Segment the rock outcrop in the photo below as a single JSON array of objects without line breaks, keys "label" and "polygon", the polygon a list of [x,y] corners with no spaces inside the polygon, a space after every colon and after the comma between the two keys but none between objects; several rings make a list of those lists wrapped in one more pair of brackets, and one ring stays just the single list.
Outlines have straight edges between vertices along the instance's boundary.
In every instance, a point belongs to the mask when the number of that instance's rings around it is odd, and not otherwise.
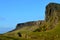
[{"label": "rock outcrop", "polygon": [[[0,34],[0,40],[10,40],[8,39],[15,40],[25,40],[26,39],[27,40],[31,39],[32,40],[60,40],[60,30],[59,32],[60,28],[59,25],[60,27],[60,21],[59,23],[60,19],[60,4],[54,3],[49,3],[46,7],[45,16],[45,20],[33,21],[23,23],[19,23],[17,24],[15,29],[9,32],[4,34]],[[52,31],[44,32],[42,31],[48,31],[46,30],[50,30]],[[52,28],[57,27],[54,29]],[[21,39],[22,37],[23,39]],[[57,26],[57,24],[58,24],[58,25]],[[54,30],[51,30],[52,29]]]},{"label": "rock outcrop", "polygon": [[60,11],[60,5],[55,3],[51,3],[47,5],[46,8],[46,14],[45,12],[46,18],[44,19],[48,22],[51,22],[52,20],[55,21],[55,22],[60,20],[60,13],[59,15]]},{"label": "rock outcrop", "polygon": [[60,4],[54,3],[50,3],[46,6],[45,19],[46,20],[41,21],[43,20],[36,21],[32,21],[24,23],[21,23],[17,24],[16,29],[14,30],[20,29],[24,27],[29,27],[33,26],[34,28],[35,25],[38,26],[38,29],[41,28],[45,27],[45,30],[49,30],[55,27],[55,26],[60,20]]},{"label": "rock outcrop", "polygon": [[46,14],[45,21],[46,21],[48,26],[50,29],[54,27],[60,20],[60,4],[54,3],[49,3],[46,7],[46,11],[45,16]]},{"label": "rock outcrop", "polygon": [[44,23],[45,22],[40,20],[38,21],[32,21],[24,23],[21,23],[17,24],[16,29],[21,29],[21,28],[29,26],[29,27],[32,26],[36,26],[34,25],[38,26]]}]

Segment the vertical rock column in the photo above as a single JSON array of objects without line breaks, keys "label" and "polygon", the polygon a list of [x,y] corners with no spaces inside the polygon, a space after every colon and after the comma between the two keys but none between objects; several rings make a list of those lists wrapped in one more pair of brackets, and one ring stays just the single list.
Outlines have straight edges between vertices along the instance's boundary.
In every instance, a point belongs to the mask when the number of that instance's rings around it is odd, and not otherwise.
[{"label": "vertical rock column", "polygon": [[51,3],[46,6],[46,11],[45,16],[46,14],[45,20],[47,23],[47,27],[48,29],[52,29],[54,26],[55,28],[55,26],[58,22],[60,18],[59,14],[60,12],[57,12],[60,11],[59,9],[60,7],[60,5],[55,3]]}]

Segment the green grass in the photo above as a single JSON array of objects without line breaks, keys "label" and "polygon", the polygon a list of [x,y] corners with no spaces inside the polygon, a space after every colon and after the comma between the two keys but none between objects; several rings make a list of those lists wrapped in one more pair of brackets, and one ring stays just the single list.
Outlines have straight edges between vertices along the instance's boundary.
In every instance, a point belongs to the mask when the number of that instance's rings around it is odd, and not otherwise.
[{"label": "green grass", "polygon": [[57,25],[56,26],[54,29],[43,32],[33,32],[28,35],[32,38],[31,39],[35,40],[34,39],[36,38],[36,40],[60,40],[60,23]]},{"label": "green grass", "polygon": [[[35,32],[23,31],[19,31],[19,30],[9,33],[2,35],[0,35],[0,40],[60,40],[60,22],[59,22],[54,29],[43,32]],[[22,37],[18,37],[17,33],[20,32],[22,33]]]}]

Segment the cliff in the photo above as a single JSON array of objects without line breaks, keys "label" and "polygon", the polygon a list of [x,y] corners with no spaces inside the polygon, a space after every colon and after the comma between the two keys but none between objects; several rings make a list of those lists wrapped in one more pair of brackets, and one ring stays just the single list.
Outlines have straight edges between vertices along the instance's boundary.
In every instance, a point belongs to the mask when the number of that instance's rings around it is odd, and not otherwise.
[{"label": "cliff", "polygon": [[[27,27],[27,26],[34,26],[34,25],[37,25],[39,29],[40,27],[43,27],[41,25],[46,26],[46,29],[50,30],[49,29],[51,29],[54,28],[55,26],[58,23],[58,21],[60,21],[60,14],[59,13],[60,13],[60,4],[57,4],[57,3],[50,3],[46,6],[46,11],[45,11],[45,20],[42,21],[42,20],[39,20],[39,21],[30,21],[30,22],[26,22],[26,23],[19,23],[19,24],[17,24],[16,29],[14,30],[20,29],[24,27]],[[42,23],[42,22],[44,22]],[[38,26],[39,25],[39,26]]]},{"label": "cliff", "polygon": [[55,26],[60,20],[60,4],[54,3],[50,3],[46,6],[46,10],[45,15],[46,15],[45,20],[47,22],[48,26],[50,29],[55,27]]},{"label": "cliff", "polygon": [[26,30],[33,31],[40,27],[40,26],[44,25],[45,21],[43,20],[40,20],[36,21],[32,21],[23,23],[19,23],[17,24],[15,29],[9,32],[12,32],[16,30],[22,30],[20,29]]},{"label": "cliff", "polygon": [[[8,40],[12,39],[13,40],[21,40],[19,39],[24,40],[26,39],[27,40],[31,39],[29,40],[60,40],[60,4],[54,3],[49,3],[46,7],[45,16],[45,20],[33,21],[23,23],[19,23],[17,24],[15,29],[7,33],[0,35],[0,39],[2,40],[6,40],[4,39]],[[54,30],[51,30],[52,29]],[[52,31],[49,31],[50,30]],[[21,39],[22,38],[24,39]]]}]

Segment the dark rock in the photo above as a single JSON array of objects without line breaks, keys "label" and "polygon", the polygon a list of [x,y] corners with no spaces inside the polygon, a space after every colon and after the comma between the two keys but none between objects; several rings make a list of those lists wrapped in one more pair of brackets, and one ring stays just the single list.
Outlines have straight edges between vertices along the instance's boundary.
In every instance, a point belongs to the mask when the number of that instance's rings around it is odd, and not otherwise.
[{"label": "dark rock", "polygon": [[24,27],[28,27],[33,26],[33,28],[35,24],[36,25],[40,28],[47,27],[49,28],[45,28],[49,30],[50,29],[54,28],[56,24],[60,21],[60,4],[54,3],[50,3],[46,6],[45,19],[45,20],[33,21],[22,23],[17,24],[16,29],[12,30],[14,31],[18,29],[20,29]]},{"label": "dark rock", "polygon": [[31,22],[21,23],[17,24],[16,29],[18,29],[29,26],[39,25],[43,23],[43,21],[29,21]]},{"label": "dark rock", "polygon": [[21,37],[22,37],[21,33],[19,32],[18,31],[18,36]]},{"label": "dark rock", "polygon": [[46,25],[49,25],[49,29],[50,29],[54,28],[56,24],[60,21],[60,4],[54,3],[49,3],[46,7],[46,11],[45,16],[46,14],[45,20],[48,24]]}]

